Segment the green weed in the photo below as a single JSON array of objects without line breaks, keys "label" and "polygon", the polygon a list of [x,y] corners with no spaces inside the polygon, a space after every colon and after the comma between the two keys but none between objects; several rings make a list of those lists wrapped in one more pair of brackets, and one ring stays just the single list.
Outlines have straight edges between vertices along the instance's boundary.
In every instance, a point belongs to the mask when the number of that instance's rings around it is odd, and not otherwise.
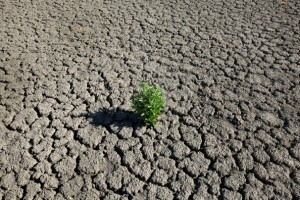
[{"label": "green weed", "polygon": [[132,106],[134,110],[138,113],[143,121],[146,125],[151,125],[151,126],[155,125],[158,119],[158,118],[162,113],[162,111],[164,107],[164,100],[162,92],[160,88],[158,87],[154,88],[154,87],[145,82],[141,84],[141,88],[140,92],[134,94],[132,98]]}]

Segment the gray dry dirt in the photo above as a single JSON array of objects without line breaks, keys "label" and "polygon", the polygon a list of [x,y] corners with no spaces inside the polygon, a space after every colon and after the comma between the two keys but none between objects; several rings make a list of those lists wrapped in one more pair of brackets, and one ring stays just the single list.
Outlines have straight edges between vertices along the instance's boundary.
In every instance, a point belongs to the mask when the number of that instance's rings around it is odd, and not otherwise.
[{"label": "gray dry dirt", "polygon": [[[84,199],[88,200],[99,199],[150,199],[235,200],[244,199],[267,200],[300,200],[300,77],[300,1],[296,0],[132,0],[90,0],[42,1],[24,0],[18,1],[0,0],[0,194],[0,200],[29,199]],[[132,110],[130,98],[144,79],[163,88],[166,99],[166,108],[157,125],[153,128],[144,126]]]}]

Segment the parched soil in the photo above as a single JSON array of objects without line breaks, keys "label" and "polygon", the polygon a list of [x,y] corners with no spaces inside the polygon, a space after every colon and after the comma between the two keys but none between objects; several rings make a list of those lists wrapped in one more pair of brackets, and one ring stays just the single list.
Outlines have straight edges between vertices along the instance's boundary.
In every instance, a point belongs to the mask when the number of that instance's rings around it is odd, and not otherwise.
[{"label": "parched soil", "polygon": [[[42,1],[24,0],[18,1],[0,0],[0,200],[77,199],[83,200],[104,199],[131,199],[234,200],[244,199],[267,200],[300,200],[300,19],[300,0],[292,0],[88,0]],[[144,80],[163,88],[167,106],[157,125],[153,127],[145,127],[131,108],[131,97]]]}]

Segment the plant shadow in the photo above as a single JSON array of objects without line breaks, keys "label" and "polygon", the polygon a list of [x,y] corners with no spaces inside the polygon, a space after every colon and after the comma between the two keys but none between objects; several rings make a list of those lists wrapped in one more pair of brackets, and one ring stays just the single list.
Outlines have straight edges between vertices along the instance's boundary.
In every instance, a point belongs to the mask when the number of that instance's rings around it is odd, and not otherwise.
[{"label": "plant shadow", "polygon": [[86,113],[81,115],[91,119],[91,124],[95,126],[103,126],[107,127],[112,125],[120,127],[133,127],[138,128],[144,126],[143,122],[140,119],[138,114],[132,111],[129,111],[117,108],[117,109],[112,108],[112,109],[103,108],[97,112],[91,113]]}]

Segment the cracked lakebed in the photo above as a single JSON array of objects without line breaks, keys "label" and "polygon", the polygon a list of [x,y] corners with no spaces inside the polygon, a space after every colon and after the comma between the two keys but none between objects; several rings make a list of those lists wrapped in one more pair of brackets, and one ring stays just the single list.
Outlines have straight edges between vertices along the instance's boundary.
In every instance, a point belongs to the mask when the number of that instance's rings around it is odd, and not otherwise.
[{"label": "cracked lakebed", "polygon": [[[19,199],[121,199],[191,199],[195,200],[210,199],[292,199],[300,199],[300,26],[300,2],[296,0],[281,1],[233,0],[186,1],[166,0],[149,1],[141,0],[120,1],[92,0],[80,1],[72,0],[52,2],[48,0],[40,2],[30,0],[26,1],[0,1],[0,199],[6,200]],[[131,108],[131,97],[143,80],[162,87],[166,100],[165,111],[155,127],[145,127]]]}]

